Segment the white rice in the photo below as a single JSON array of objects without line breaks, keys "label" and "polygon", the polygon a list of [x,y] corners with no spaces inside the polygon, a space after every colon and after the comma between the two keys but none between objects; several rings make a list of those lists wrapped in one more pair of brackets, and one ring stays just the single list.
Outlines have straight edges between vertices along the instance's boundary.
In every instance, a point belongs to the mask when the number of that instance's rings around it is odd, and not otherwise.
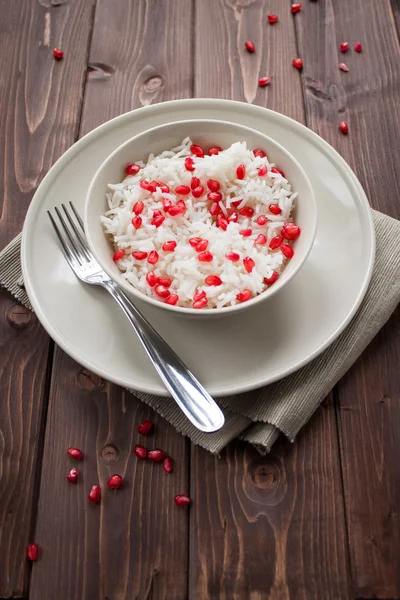
[{"label": "white rice", "polygon": [[[271,173],[274,164],[267,159],[255,156],[244,142],[238,142],[216,155],[197,157],[190,152],[191,140],[187,137],[179,147],[156,156],[150,155],[146,164],[137,162],[142,168],[136,176],[126,176],[122,183],[109,184],[107,199],[109,210],[100,218],[106,233],[110,236],[115,250],[125,249],[125,256],[116,262],[124,277],[133,287],[147,295],[164,302],[147,283],[146,274],[152,270],[157,277],[168,277],[173,281],[168,291],[179,296],[177,306],[192,307],[195,290],[204,290],[208,299],[207,308],[231,306],[240,303],[236,295],[249,289],[254,297],[269,287],[263,281],[276,271],[280,275],[287,260],[279,249],[271,251],[268,246],[271,239],[279,234],[284,223],[292,221],[291,213],[297,194],[292,192],[290,183],[279,173]],[[239,216],[238,223],[230,223],[225,231],[216,226],[215,217],[210,216],[207,183],[210,178],[220,181],[223,200],[219,205],[224,216],[230,215],[232,201],[241,201],[236,211],[244,207],[251,207],[255,210],[253,218]],[[190,185],[193,176],[199,177],[204,188],[204,195],[198,200],[191,195],[175,195],[174,190],[179,185]],[[196,251],[187,241],[194,236],[209,241],[207,249],[213,256],[212,262],[200,262]],[[186,205],[185,214],[173,217],[164,212],[162,197],[171,200],[173,205],[182,198]],[[138,186],[141,180],[162,182],[170,187],[170,193],[163,193],[159,187],[153,194]],[[159,259],[155,265],[133,258],[132,251],[158,251]],[[138,230],[132,225],[133,207],[137,201],[143,201],[142,224]],[[166,218],[159,228],[151,224],[154,210],[159,210]],[[205,277],[216,274],[222,281],[222,285],[206,286]],[[251,257],[256,264],[251,273],[247,272],[242,261],[244,257]],[[162,244],[173,240],[178,244],[173,252],[162,251]],[[237,179],[236,170],[239,164],[245,165],[246,173],[244,180]],[[193,157],[195,172],[185,169],[185,157]],[[267,245],[254,245],[255,240],[261,232],[267,237]],[[233,262],[224,256],[231,250],[240,255],[240,261]],[[279,215],[270,214],[269,204],[277,204],[283,212]],[[257,225],[256,220],[260,215],[266,215],[268,220],[265,226]],[[257,172],[261,165],[267,165],[267,175],[261,178]],[[244,237],[239,231],[252,228],[252,236]]]}]

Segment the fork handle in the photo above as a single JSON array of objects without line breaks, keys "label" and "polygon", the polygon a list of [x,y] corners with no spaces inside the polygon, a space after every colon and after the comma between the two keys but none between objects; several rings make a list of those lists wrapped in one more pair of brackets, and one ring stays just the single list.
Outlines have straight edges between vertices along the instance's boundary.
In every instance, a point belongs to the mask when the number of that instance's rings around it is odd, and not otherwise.
[{"label": "fork handle", "polygon": [[201,431],[209,433],[219,430],[224,424],[224,416],[217,404],[172,349],[145,318],[121,289],[112,280],[102,284],[117,302],[125,314],[139,338],[146,352],[166,387],[181,409],[194,426]]}]

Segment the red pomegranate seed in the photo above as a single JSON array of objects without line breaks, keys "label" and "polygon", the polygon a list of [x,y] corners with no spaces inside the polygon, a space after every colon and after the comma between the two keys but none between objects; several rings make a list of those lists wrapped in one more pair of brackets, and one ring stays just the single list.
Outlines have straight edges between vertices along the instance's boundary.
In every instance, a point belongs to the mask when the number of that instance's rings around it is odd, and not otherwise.
[{"label": "red pomegranate seed", "polygon": [[133,225],[135,229],[139,229],[142,225],[142,218],[139,216],[132,218],[132,225]]},{"label": "red pomegranate seed", "polygon": [[186,210],[186,205],[184,200],[183,199],[179,199],[176,205],[176,206],[180,208],[183,212]]},{"label": "red pomegranate seed", "polygon": [[243,216],[251,218],[254,214],[254,209],[251,207],[245,206],[247,207],[243,207],[239,212],[240,215]]},{"label": "red pomegranate seed", "polygon": [[212,147],[208,152],[209,155],[218,155],[222,150],[222,148],[218,147]]},{"label": "red pomegranate seed", "polygon": [[143,212],[144,208],[144,203],[141,201],[139,201],[135,203],[133,207],[133,211],[136,215],[140,215]]},{"label": "red pomegranate seed", "polygon": [[187,157],[184,162],[186,170],[193,172],[195,168],[194,166],[194,162],[192,158],[191,157]]},{"label": "red pomegranate seed", "polygon": [[176,294],[172,294],[166,299],[165,303],[171,305],[176,305],[179,299],[179,296]]},{"label": "red pomegranate seed", "polygon": [[344,42],[340,44],[340,51],[344,53],[349,49],[349,44],[348,42]]},{"label": "red pomegranate seed", "polygon": [[149,191],[149,187],[150,185],[148,181],[146,180],[141,180],[139,184],[139,186],[143,189],[147,191]]},{"label": "red pomegranate seed", "polygon": [[276,24],[274,23],[278,22],[278,16],[275,14],[269,14],[267,18],[269,24]]},{"label": "red pomegranate seed", "polygon": [[285,177],[285,173],[281,170],[276,167],[273,167],[271,170],[272,173],[280,174],[283,177]]},{"label": "red pomegranate seed", "polygon": [[38,556],[39,548],[37,544],[33,543],[26,546],[26,555],[28,559],[28,560],[33,562],[37,560]]},{"label": "red pomegranate seed", "polygon": [[284,243],[285,244],[281,244],[280,249],[280,250],[285,257],[289,259],[290,259],[294,256],[294,252],[293,248],[289,245]]},{"label": "red pomegranate seed", "polygon": [[237,201],[232,201],[231,204],[233,206],[236,208],[240,207],[239,206],[242,202],[242,200],[235,200]]},{"label": "red pomegranate seed", "polygon": [[148,254],[147,252],[141,251],[134,251],[136,252],[132,252],[132,256],[137,260],[143,260],[147,258]]},{"label": "red pomegranate seed", "polygon": [[194,176],[193,176],[191,180],[190,186],[191,190],[193,190],[198,187],[199,187],[201,183],[199,178]]},{"label": "red pomegranate seed", "polygon": [[135,175],[139,172],[141,168],[139,165],[135,164],[130,164],[126,166],[125,171],[127,175]]},{"label": "red pomegranate seed", "polygon": [[171,217],[173,217],[181,215],[186,210],[181,207],[182,206],[174,205],[176,206],[171,206],[171,207],[168,212]]},{"label": "red pomegranate seed", "polygon": [[243,237],[248,237],[252,235],[252,229],[248,228],[246,229],[240,230],[239,234],[240,233]]},{"label": "red pomegranate seed", "polygon": [[253,151],[253,155],[257,157],[264,158],[266,157],[266,153],[262,150],[260,149],[256,149],[254,150]]},{"label": "red pomegranate seed", "polygon": [[238,221],[238,214],[236,213],[232,213],[228,218],[228,222],[231,223],[237,223]]},{"label": "red pomegranate seed", "polygon": [[300,11],[302,7],[302,4],[300,3],[293,3],[291,7],[291,12],[294,14]]},{"label": "red pomegranate seed", "polygon": [[149,271],[146,275],[146,280],[147,282],[150,287],[154,287],[157,283],[158,281],[157,277],[153,271]]},{"label": "red pomegranate seed", "polygon": [[76,448],[69,448],[67,451],[68,455],[72,458],[79,460],[81,460],[83,459],[83,455],[82,451]]},{"label": "red pomegranate seed", "polygon": [[200,240],[196,246],[195,249],[197,252],[203,252],[207,249],[208,245],[208,240]]},{"label": "red pomegranate seed", "polygon": [[200,198],[204,193],[204,188],[203,186],[199,186],[192,190],[192,194],[194,198]]},{"label": "red pomegranate seed", "polygon": [[101,495],[101,490],[99,486],[97,485],[93,485],[88,495],[89,502],[90,501],[94,503],[98,503],[100,501]]},{"label": "red pomegranate seed", "polygon": [[222,284],[223,283],[221,279],[216,275],[210,275],[205,279],[205,283],[210,286],[218,286]]},{"label": "red pomegranate seed", "polygon": [[53,50],[53,56],[56,60],[60,60],[64,57],[64,53],[61,49],[55,48]]},{"label": "red pomegranate seed", "polygon": [[159,258],[159,256],[157,252],[155,251],[151,251],[148,256],[148,262],[151,264],[156,264]]},{"label": "red pomegranate seed", "polygon": [[267,173],[267,166],[265,165],[261,165],[258,170],[258,175],[261,177],[265,176]]},{"label": "red pomegranate seed", "polygon": [[113,261],[115,262],[119,260],[125,256],[125,251],[124,249],[120,249],[116,251],[113,256]]},{"label": "red pomegranate seed", "polygon": [[195,302],[201,299],[206,297],[206,293],[205,291],[201,289],[197,289],[195,293],[194,292],[193,301]]},{"label": "red pomegranate seed", "polygon": [[147,458],[147,452],[146,448],[140,445],[135,445],[134,449],[134,453],[136,457],[143,460]]},{"label": "red pomegranate seed", "polygon": [[263,226],[267,223],[268,219],[263,215],[260,215],[257,219],[256,221],[258,225]]},{"label": "red pomegranate seed", "polygon": [[272,214],[276,215],[280,215],[282,212],[281,208],[278,205],[274,204],[270,204],[269,206],[269,210]]},{"label": "red pomegranate seed", "polygon": [[359,53],[362,52],[362,46],[360,42],[357,42],[354,47],[354,50]]},{"label": "red pomegranate seed", "polygon": [[250,53],[254,53],[255,51],[255,46],[253,42],[251,41],[246,41],[245,44],[245,46],[248,52]]},{"label": "red pomegranate seed", "polygon": [[223,196],[222,195],[220,192],[209,192],[207,195],[208,200],[212,202],[218,202],[222,201]]},{"label": "red pomegranate seed", "polygon": [[299,70],[300,70],[303,68],[303,64],[304,64],[302,59],[300,58],[296,58],[292,60],[292,65]]},{"label": "red pomegranate seed", "polygon": [[163,463],[163,468],[165,472],[170,473],[173,471],[173,466],[171,458],[167,456],[164,460]]},{"label": "red pomegranate seed", "polygon": [[267,239],[265,235],[263,234],[259,234],[256,239],[254,243],[256,245],[264,245],[267,243]]},{"label": "red pomegranate seed", "polygon": [[222,213],[219,213],[217,216],[217,222],[216,220],[217,227],[223,230],[224,231],[226,231],[229,223],[228,224],[228,220],[224,217]]},{"label": "red pomegranate seed", "polygon": [[283,238],[279,236],[276,236],[272,238],[270,242],[269,247],[271,250],[275,250],[275,249],[279,248],[283,241]]},{"label": "red pomegranate seed", "polygon": [[263,77],[259,79],[258,84],[260,87],[264,87],[270,84],[271,78],[269,77]]},{"label": "red pomegranate seed", "polygon": [[271,285],[279,278],[279,274],[275,271],[273,271],[272,275],[268,278],[264,278],[264,283],[267,285]]},{"label": "red pomegranate seed", "polygon": [[[152,218],[151,224],[155,226],[156,228],[160,227],[165,220],[165,216],[160,214]],[[170,210],[173,208],[172,206]]]},{"label": "red pomegranate seed", "polygon": [[300,227],[293,223],[285,223],[281,231],[281,236],[287,240],[293,240],[297,239],[300,235],[301,232]]},{"label": "red pomegranate seed", "polygon": [[107,484],[108,488],[113,489],[117,489],[121,486],[123,479],[119,474],[114,474],[108,479]]},{"label": "red pomegranate seed", "polygon": [[170,188],[166,184],[162,183],[160,184],[159,185],[159,186],[162,192],[164,193],[168,193],[170,192]]},{"label": "red pomegranate seed", "polygon": [[236,171],[236,175],[239,180],[243,180],[245,177],[246,173],[246,169],[244,165],[242,164],[241,164],[237,167]]},{"label": "red pomegranate seed", "polygon": [[188,240],[190,245],[194,248],[202,241],[201,238],[197,237],[193,237],[195,238],[191,238]]},{"label": "red pomegranate seed", "polygon": [[245,257],[243,260],[243,264],[245,268],[248,273],[251,273],[255,266],[255,263],[253,259],[249,257]]},{"label": "red pomegranate seed", "polygon": [[348,125],[346,122],[342,121],[341,123],[340,121],[339,127],[343,134],[347,135],[349,130]]},{"label": "red pomegranate seed", "polygon": [[154,289],[157,296],[164,299],[168,298],[170,294],[169,290],[166,287],[159,284],[157,284]]},{"label": "red pomegranate seed", "polygon": [[153,193],[156,192],[157,188],[159,186],[158,182],[157,182],[153,180],[153,181],[150,182],[148,186],[148,190]]},{"label": "red pomegranate seed", "polygon": [[173,252],[177,246],[177,243],[173,240],[172,240],[165,242],[162,246],[162,250],[168,252]]},{"label": "red pomegranate seed", "polygon": [[252,297],[252,293],[250,290],[246,289],[242,292],[238,294],[237,294],[236,298],[239,302],[243,302],[247,301]]},{"label": "red pomegranate seed", "polygon": [[152,422],[150,420],[146,420],[140,424],[139,425],[137,429],[139,433],[139,434],[147,436],[152,430],[154,426]]},{"label": "red pomegranate seed", "polygon": [[179,195],[188,195],[190,192],[190,187],[185,185],[180,185],[175,188],[175,193]]},{"label": "red pomegranate seed", "polygon": [[181,494],[176,496],[175,496],[174,500],[177,505],[177,506],[182,507],[190,505],[192,501],[191,500],[187,495]]},{"label": "red pomegranate seed", "polygon": [[228,252],[225,256],[225,258],[233,262],[237,262],[240,258],[239,254],[236,253],[232,251],[230,252]]},{"label": "red pomegranate seed", "polygon": [[75,468],[73,468],[67,473],[66,478],[67,480],[72,483],[76,483],[78,479],[78,475],[79,473],[77,469]]},{"label": "red pomegranate seed", "polygon": [[160,462],[164,460],[165,456],[166,456],[164,451],[156,448],[157,449],[150,450],[148,453],[148,460],[152,461],[153,462]]},{"label": "red pomegranate seed", "polygon": [[213,179],[209,179],[207,182],[207,186],[210,191],[213,192],[217,192],[219,191],[221,186],[219,182],[218,181]]},{"label": "red pomegranate seed", "polygon": [[203,251],[205,252],[200,252],[198,255],[198,260],[201,262],[212,262],[213,258],[213,255],[208,251]]},{"label": "red pomegranate seed", "polygon": [[193,144],[190,147],[190,151],[196,156],[202,158],[204,157],[204,153],[203,149],[200,146]]},{"label": "red pomegranate seed", "polygon": [[208,303],[208,301],[207,297],[203,297],[198,300],[194,301],[192,306],[193,306],[194,309],[201,309],[206,307]]},{"label": "red pomegranate seed", "polygon": [[162,216],[162,214],[160,210],[153,210],[153,218],[155,218],[161,216]]},{"label": "red pomegranate seed", "polygon": [[209,211],[212,216],[216,216],[221,210],[218,202],[213,202],[209,210]]},{"label": "red pomegranate seed", "polygon": [[162,199],[163,207],[165,212],[169,212],[168,211],[172,205],[172,204],[171,200],[164,198]]},{"label": "red pomegranate seed", "polygon": [[157,279],[157,283],[167,288],[168,288],[171,286],[172,282],[172,280],[168,277],[160,277]]},{"label": "red pomegranate seed", "polygon": [[349,70],[346,64],[344,63],[339,63],[339,69],[345,72],[348,72]]}]

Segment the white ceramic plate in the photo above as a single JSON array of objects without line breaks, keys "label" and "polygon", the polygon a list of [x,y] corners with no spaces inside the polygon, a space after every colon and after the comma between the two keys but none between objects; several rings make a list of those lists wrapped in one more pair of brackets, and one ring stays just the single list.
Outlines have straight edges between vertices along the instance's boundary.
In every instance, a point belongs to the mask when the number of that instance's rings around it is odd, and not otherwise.
[{"label": "white ceramic plate", "polygon": [[169,121],[199,118],[237,122],[265,133],[287,148],[306,171],[314,188],[318,206],[318,228],[315,244],[307,261],[299,273],[284,289],[268,300],[240,315],[216,320],[198,321],[167,314],[137,301],[137,305],[214,396],[243,392],[275,381],[295,371],[321,353],[344,329],[362,301],[371,276],[374,257],[374,233],[368,201],[359,182],[345,161],[323,140],[304,126],[278,113],[242,103],[221,100],[195,99],[169,102],[139,109],[116,118],[94,130],[69,149],[51,169],[36,192],[29,209],[23,230],[22,263],[25,286],[39,320],[58,345],[78,362],[103,377],[125,387],[165,396],[166,391],[119,308],[105,291],[79,282],[67,264],[48,220],[46,210],[72,200],[82,214],[86,191],[97,168],[118,145],[144,130]]}]

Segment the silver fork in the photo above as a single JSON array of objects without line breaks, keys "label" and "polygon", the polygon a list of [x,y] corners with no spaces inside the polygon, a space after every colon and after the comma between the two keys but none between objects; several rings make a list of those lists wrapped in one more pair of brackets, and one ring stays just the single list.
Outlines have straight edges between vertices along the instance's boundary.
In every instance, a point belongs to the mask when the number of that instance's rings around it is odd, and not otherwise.
[{"label": "silver fork", "polygon": [[70,266],[79,279],[86,283],[104,287],[119,304],[139,338],[146,352],[166,387],[189,420],[201,431],[210,433],[221,428],[224,423],[224,415],[213,399],[171,348],[155,330],[125,294],[100,266],[89,249],[85,236],[83,222],[73,204],[70,201],[71,213],[63,203],[62,206],[64,217],[58,207],[53,207],[64,234],[61,230],[51,212],[47,211],[52,224],[58,237],[67,260]]}]

